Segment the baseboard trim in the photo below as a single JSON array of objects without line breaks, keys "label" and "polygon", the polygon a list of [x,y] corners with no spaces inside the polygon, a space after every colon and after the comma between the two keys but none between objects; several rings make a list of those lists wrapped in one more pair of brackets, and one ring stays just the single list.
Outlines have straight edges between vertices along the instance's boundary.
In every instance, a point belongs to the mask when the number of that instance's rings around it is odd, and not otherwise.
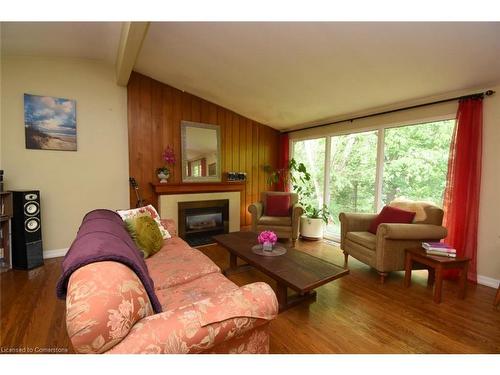
[{"label": "baseboard trim", "polygon": [[487,276],[477,275],[477,283],[486,286],[491,287],[497,289],[500,284],[500,280],[488,277]]},{"label": "baseboard trim", "polygon": [[43,254],[44,259],[48,259],[52,258],[61,257],[65,256],[69,248],[62,248],[64,249],[60,249],[48,250],[44,251]]}]

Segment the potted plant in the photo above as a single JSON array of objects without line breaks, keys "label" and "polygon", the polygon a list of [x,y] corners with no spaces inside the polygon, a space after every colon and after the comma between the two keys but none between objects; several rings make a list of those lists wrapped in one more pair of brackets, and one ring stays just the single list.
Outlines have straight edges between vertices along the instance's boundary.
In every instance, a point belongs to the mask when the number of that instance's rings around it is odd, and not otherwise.
[{"label": "potted plant", "polygon": [[157,175],[160,180],[160,183],[167,183],[170,175],[170,170],[168,166],[169,165],[173,166],[174,165],[176,161],[175,154],[173,150],[170,146],[167,146],[162,155],[162,158],[166,165],[165,165],[161,167],[156,170]]},{"label": "potted plant", "polygon": [[327,224],[330,216],[330,214],[327,206],[325,205],[320,209],[311,205],[307,205],[304,207],[305,213],[301,218],[300,227],[300,231],[301,237],[307,240],[318,240],[323,238],[323,233],[324,225]]},{"label": "potted plant", "polygon": [[284,190],[291,184],[294,192],[298,194],[300,203],[304,209],[304,214],[301,218],[300,229],[300,234],[304,239],[313,240],[318,240],[323,238],[323,234],[324,224],[327,224],[330,217],[330,212],[325,204],[321,209],[311,204],[307,203],[314,193],[311,181],[311,176],[307,169],[303,163],[298,163],[292,158],[286,168],[274,170],[268,165],[263,168],[269,175],[267,180],[269,184],[275,184]]},{"label": "potted plant", "polygon": [[281,190],[285,191],[288,186],[291,183],[295,192],[300,193],[303,189],[298,185],[299,181],[305,185],[308,180],[309,182],[311,177],[303,163],[297,163],[295,159],[292,158],[288,163],[287,167],[274,170],[270,165],[265,165],[263,168],[265,172],[269,174],[267,179],[267,183],[271,185],[276,185]]}]

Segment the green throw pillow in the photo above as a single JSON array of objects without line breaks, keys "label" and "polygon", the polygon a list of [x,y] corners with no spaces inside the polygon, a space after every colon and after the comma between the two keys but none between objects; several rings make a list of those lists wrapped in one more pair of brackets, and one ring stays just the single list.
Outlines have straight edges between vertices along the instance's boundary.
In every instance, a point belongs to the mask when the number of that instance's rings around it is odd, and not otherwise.
[{"label": "green throw pillow", "polygon": [[128,231],[139,249],[143,254],[144,258],[147,258],[160,250],[164,240],[156,222],[149,214],[131,219],[124,220]]}]

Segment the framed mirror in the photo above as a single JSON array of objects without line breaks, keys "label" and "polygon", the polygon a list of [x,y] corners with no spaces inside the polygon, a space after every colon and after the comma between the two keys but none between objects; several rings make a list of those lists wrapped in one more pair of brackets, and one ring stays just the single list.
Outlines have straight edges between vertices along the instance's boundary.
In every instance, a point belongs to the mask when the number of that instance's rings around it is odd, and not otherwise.
[{"label": "framed mirror", "polygon": [[221,182],[220,130],[220,126],[186,121],[181,121],[182,162],[182,182]]}]

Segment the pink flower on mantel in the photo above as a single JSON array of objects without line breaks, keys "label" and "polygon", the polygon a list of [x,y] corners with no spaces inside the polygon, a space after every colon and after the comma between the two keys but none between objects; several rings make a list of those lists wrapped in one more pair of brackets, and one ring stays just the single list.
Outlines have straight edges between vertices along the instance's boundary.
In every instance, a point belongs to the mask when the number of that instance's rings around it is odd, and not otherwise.
[{"label": "pink flower on mantel", "polygon": [[176,161],[175,154],[173,150],[170,146],[167,146],[162,155],[162,157],[166,164],[174,165]]},{"label": "pink flower on mantel", "polygon": [[271,243],[273,246],[277,241],[277,236],[274,232],[270,231],[264,231],[260,233],[258,237],[258,242],[261,244],[267,243]]}]

